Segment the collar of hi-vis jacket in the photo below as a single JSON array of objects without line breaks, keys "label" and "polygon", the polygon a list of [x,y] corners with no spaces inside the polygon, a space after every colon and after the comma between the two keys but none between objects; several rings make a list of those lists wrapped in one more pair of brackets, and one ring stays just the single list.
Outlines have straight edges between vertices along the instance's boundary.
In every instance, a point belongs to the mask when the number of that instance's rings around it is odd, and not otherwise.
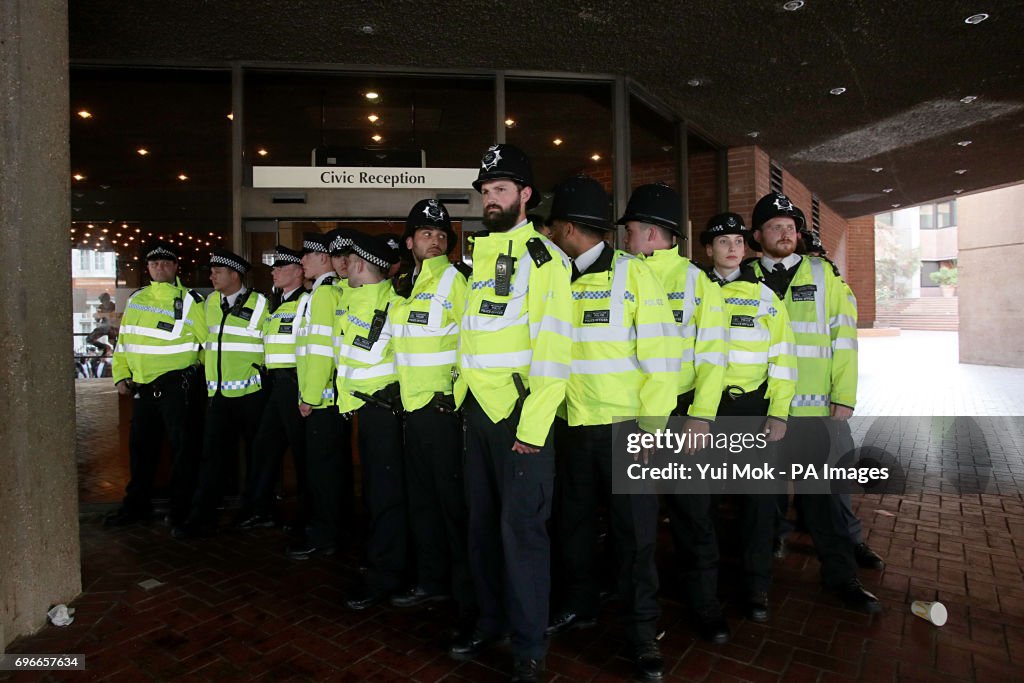
[{"label": "collar of hi-vis jacket", "polygon": [[474,256],[487,256],[489,251],[495,254],[507,253],[509,242],[513,244],[513,251],[525,244],[529,239],[539,236],[531,222],[527,221],[505,232],[492,232],[474,237],[473,241],[474,247]]},{"label": "collar of hi-vis jacket", "polygon": [[423,261],[417,274],[413,286],[414,290],[422,288],[422,284],[432,281],[436,281],[440,279],[445,271],[451,264],[447,255],[443,254]]}]

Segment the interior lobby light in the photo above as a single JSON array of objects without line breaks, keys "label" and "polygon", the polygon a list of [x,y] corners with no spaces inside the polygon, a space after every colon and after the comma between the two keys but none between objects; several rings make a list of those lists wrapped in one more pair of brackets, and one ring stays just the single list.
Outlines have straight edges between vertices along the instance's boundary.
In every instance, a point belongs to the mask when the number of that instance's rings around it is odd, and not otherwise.
[{"label": "interior lobby light", "polygon": [[233,113],[228,113],[226,116],[226,118],[233,121]]},{"label": "interior lobby light", "polygon": [[263,156],[267,156],[269,153],[266,149],[262,148],[257,151],[257,155]]},{"label": "interior lobby light", "polygon": [[596,162],[601,160],[601,156],[598,154],[596,153],[591,156],[591,159]]},{"label": "interior lobby light", "polygon": [[381,135],[377,134],[376,134],[371,137],[371,139],[375,142],[381,142],[383,139]]},{"label": "interior lobby light", "polygon": [[563,140],[560,138],[555,138],[552,142],[555,146],[559,146],[563,144]]},{"label": "interior lobby light", "polygon": [[184,181],[188,180],[190,178],[184,173],[180,173],[177,177],[179,180]]},{"label": "interior lobby light", "polygon": [[141,156],[145,156],[149,154],[149,150],[145,148],[140,148],[135,151]]},{"label": "interior lobby light", "polygon": [[515,120],[511,118],[507,118],[504,122],[504,124],[508,127],[514,127],[516,123],[516,121]]},{"label": "interior lobby light", "polygon": [[79,173],[77,173],[72,176],[76,181],[81,181],[85,179],[87,177]]},{"label": "interior lobby light", "polygon": [[77,112],[78,116],[83,119],[88,119],[92,117],[92,115],[89,111],[85,110],[81,110]]},{"label": "interior lobby light", "polygon": [[366,99],[373,101],[379,99],[379,93],[373,91],[369,91],[364,94]]},{"label": "interior lobby light", "polygon": [[379,117],[375,114],[371,114],[366,118],[372,123],[376,123],[379,119]]}]

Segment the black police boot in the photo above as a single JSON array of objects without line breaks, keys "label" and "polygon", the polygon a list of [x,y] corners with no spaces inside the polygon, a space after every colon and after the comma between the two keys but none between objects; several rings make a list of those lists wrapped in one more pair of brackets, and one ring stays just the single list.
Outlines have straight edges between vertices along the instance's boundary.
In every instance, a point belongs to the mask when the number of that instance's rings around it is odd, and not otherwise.
[{"label": "black police boot", "polygon": [[854,545],[854,557],[857,563],[861,568],[868,569],[882,570],[885,566],[885,561],[864,542]]},{"label": "black police boot", "polygon": [[389,595],[387,591],[372,588],[364,585],[355,591],[346,602],[347,607],[353,610],[360,611],[381,603],[388,599]]},{"label": "black police boot", "polygon": [[519,658],[514,659],[512,683],[539,683],[544,680],[545,665],[543,659]]},{"label": "black police boot", "polygon": [[546,635],[551,636],[566,632],[572,630],[590,628],[596,625],[596,619],[579,615],[571,611],[564,611],[557,615],[551,622],[545,631]]},{"label": "black police boot", "polygon": [[664,662],[657,641],[652,640],[639,643],[634,648],[634,659],[637,669],[637,677],[643,681],[661,681],[664,674]]},{"label": "black police boot", "polygon": [[847,582],[835,587],[831,587],[830,591],[838,597],[848,609],[870,614],[881,613],[882,605],[875,595],[866,590],[858,579],[852,579]]},{"label": "black police boot", "polygon": [[431,602],[440,602],[450,599],[451,596],[443,592],[430,591],[424,588],[417,586],[403,592],[392,595],[390,599],[390,604],[395,607],[406,608],[412,607]]},{"label": "black police boot", "polygon": [[755,591],[748,594],[746,605],[746,614],[749,619],[757,623],[766,623],[769,619],[769,611],[768,596],[767,592]]},{"label": "black police boot", "polygon": [[704,640],[719,645],[727,643],[730,639],[731,633],[727,622],[724,618],[720,609],[716,607],[712,607],[700,612],[696,613],[696,627],[699,634]]},{"label": "black police boot", "polygon": [[460,661],[468,661],[474,659],[483,652],[504,640],[503,636],[488,636],[476,628],[459,636],[449,649],[449,656],[453,659]]}]

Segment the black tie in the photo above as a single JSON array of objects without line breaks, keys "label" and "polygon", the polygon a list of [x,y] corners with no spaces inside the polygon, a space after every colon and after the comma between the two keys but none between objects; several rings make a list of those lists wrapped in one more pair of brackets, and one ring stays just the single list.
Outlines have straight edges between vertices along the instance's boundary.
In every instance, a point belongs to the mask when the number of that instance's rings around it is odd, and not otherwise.
[{"label": "black tie", "polygon": [[228,315],[227,314],[230,308],[228,300],[226,297],[221,297],[221,308],[224,315]]},{"label": "black tie", "polygon": [[574,281],[580,277],[581,273],[578,268],[575,262],[570,265],[572,266],[571,275],[571,281]]},{"label": "black tie", "polygon": [[776,262],[773,267],[773,271],[776,273],[782,273],[786,271],[786,268],[782,262]]}]

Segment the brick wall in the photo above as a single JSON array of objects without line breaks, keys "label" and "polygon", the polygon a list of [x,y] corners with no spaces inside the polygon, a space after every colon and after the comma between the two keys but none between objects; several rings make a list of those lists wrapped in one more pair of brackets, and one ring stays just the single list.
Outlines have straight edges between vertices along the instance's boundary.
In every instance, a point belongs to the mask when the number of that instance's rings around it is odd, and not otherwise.
[{"label": "brick wall", "polygon": [[875,252],[874,215],[848,220],[846,238],[846,261],[847,267],[844,276],[856,296],[858,304],[858,327],[869,328],[874,326],[876,315],[875,286]]}]

